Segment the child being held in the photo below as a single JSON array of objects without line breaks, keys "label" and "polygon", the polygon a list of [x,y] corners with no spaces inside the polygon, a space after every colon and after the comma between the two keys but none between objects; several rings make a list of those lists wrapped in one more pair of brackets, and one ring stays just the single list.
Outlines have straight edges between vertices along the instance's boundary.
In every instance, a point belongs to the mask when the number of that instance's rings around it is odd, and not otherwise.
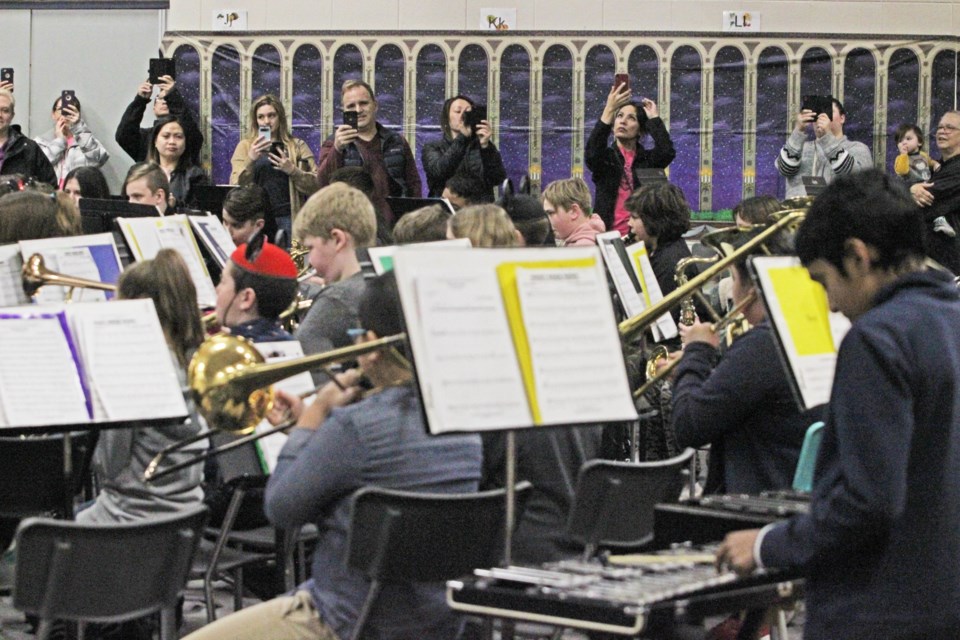
[{"label": "child being held", "polygon": [[[923,151],[924,137],[919,127],[913,124],[902,124],[894,135],[900,153],[894,161],[894,172],[903,178],[908,185],[930,181],[932,173],[940,169],[940,164]],[[956,232],[942,215],[933,220],[934,232],[939,232],[951,237],[956,237]]]}]

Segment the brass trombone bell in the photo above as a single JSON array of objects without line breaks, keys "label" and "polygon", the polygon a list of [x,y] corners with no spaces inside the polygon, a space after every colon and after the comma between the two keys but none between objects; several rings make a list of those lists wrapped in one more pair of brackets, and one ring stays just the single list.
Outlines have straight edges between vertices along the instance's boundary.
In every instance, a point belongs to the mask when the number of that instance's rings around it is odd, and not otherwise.
[{"label": "brass trombone bell", "polygon": [[79,287],[114,292],[117,288],[116,284],[106,283],[89,279],[61,274],[50,270],[45,266],[43,256],[36,252],[24,262],[21,272],[23,290],[28,297],[33,297],[41,287],[49,285],[65,286],[71,288],[66,298],[70,300],[72,296],[72,289]]}]

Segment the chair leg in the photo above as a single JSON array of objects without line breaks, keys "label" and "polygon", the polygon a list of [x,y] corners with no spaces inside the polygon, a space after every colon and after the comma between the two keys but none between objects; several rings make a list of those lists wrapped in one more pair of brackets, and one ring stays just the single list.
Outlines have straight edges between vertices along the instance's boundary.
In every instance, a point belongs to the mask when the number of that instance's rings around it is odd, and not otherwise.
[{"label": "chair leg", "polygon": [[204,577],[203,586],[204,596],[207,612],[207,623],[209,624],[216,620],[216,607],[213,596],[212,576],[210,576],[208,571],[208,575]]},{"label": "chair leg", "polygon": [[77,621],[77,640],[85,640],[86,636],[86,624],[82,621]]},{"label": "chair leg", "polygon": [[238,611],[243,608],[243,567],[238,567],[234,572],[234,587],[233,591],[234,601],[234,612]]},{"label": "chair leg", "polygon": [[176,640],[178,636],[176,622],[176,607],[172,608],[163,608],[160,612],[160,640]]},{"label": "chair leg", "polygon": [[352,634],[350,640],[361,640],[367,620],[382,587],[379,581],[374,580],[371,584],[368,594],[359,615]]},{"label": "chair leg", "polygon": [[36,637],[40,640],[48,640],[53,626],[53,620],[47,619],[42,619],[39,623],[37,632]]}]

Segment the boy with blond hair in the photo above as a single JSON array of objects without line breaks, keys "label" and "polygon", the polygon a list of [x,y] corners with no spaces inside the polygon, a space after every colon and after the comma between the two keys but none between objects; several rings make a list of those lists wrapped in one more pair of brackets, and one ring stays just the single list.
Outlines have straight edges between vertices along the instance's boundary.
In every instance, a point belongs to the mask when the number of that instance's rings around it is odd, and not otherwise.
[{"label": "boy with blond hair", "polygon": [[591,195],[585,182],[580,178],[569,178],[555,181],[549,184],[542,195],[543,206],[560,246],[585,246],[596,245],[596,236],[605,231],[605,225],[599,216],[591,213]]}]

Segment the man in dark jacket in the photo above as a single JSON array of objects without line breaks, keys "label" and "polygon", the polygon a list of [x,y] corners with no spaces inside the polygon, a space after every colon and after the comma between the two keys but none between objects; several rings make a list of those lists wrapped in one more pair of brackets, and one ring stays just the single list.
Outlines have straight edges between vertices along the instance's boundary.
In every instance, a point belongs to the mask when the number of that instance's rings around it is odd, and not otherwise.
[{"label": "man in dark jacket", "polygon": [[[140,85],[137,94],[124,112],[115,135],[115,140],[126,153],[136,162],[143,162],[147,157],[151,143],[152,127],[141,128],[141,123],[153,92],[153,85],[147,81]],[[154,101],[154,115],[158,118],[170,115],[177,117],[183,126],[186,139],[186,154],[192,161],[194,165],[200,166],[200,154],[203,143],[203,137],[197,124],[197,120],[191,113],[181,95],[176,89],[174,79],[170,76],[160,76],[158,85],[160,89]]]},{"label": "man in dark jacket", "polygon": [[22,134],[19,125],[12,124],[15,113],[15,99],[12,92],[6,89],[0,89],[0,175],[16,174],[43,181],[56,187],[57,181],[54,169],[37,143]]}]

